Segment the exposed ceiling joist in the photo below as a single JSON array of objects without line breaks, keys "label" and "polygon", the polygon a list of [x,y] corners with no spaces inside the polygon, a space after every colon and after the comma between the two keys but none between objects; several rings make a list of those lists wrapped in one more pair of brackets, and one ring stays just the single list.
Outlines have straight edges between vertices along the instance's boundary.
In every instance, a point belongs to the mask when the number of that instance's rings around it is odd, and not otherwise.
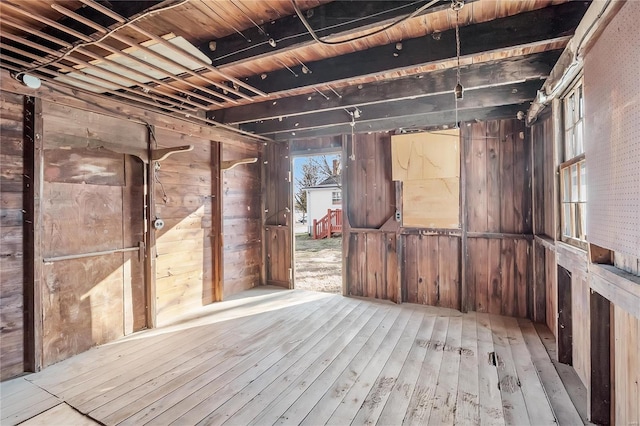
[{"label": "exposed ceiling joist", "polygon": [[[402,41],[403,48],[399,53],[393,43],[318,61],[307,64],[312,73],[297,73],[295,77],[289,69],[282,69],[269,73],[264,80],[260,74],[245,79],[249,85],[267,93],[285,93],[292,90],[304,88],[310,90],[314,87],[339,82],[348,81],[357,77],[370,76],[404,70],[431,63],[438,63],[455,57],[455,29],[440,33],[436,39],[430,35]],[[460,28],[461,52],[463,56],[473,55],[485,52],[493,52],[515,47],[525,48],[563,39],[568,40],[578,24],[588,5],[583,2],[571,2]]]},{"label": "exposed ceiling joist", "polygon": [[[260,30],[255,27],[215,40],[215,50],[211,50],[208,40],[197,47],[209,56],[215,65],[239,64],[248,60],[254,60],[264,56],[291,51],[293,49],[315,43],[312,37],[295,14],[261,25]],[[380,1],[339,1],[323,4],[305,12],[306,20],[319,37],[346,37],[373,27],[386,26],[401,18],[410,14],[428,3],[427,1],[395,1],[384,0]],[[436,4],[416,14],[418,16],[436,12],[450,7],[450,1],[442,0]],[[477,0],[467,0],[468,3]]]},{"label": "exposed ceiling joist", "polygon": [[[230,124],[240,124],[283,117],[289,117],[367,105],[376,103],[415,98],[451,91],[457,82],[456,69],[448,69],[397,79],[366,84],[361,86],[350,86],[340,90],[341,97],[331,96],[327,99],[317,93],[294,96],[282,101],[266,101],[249,105],[244,105],[211,112],[210,118]],[[461,69],[461,80],[467,90],[474,88],[497,86],[530,80],[540,80],[546,78],[560,55],[560,49],[525,56],[469,65]]]},{"label": "exposed ceiling joist", "polygon": [[[449,92],[422,97],[417,99],[373,104],[358,108],[358,114],[362,120],[390,120],[407,116],[437,112],[455,111],[456,103],[453,94],[450,89]],[[540,86],[540,81],[531,81],[516,84],[471,90],[465,90],[464,99],[458,102],[458,109],[467,109],[515,104],[523,103],[532,99],[535,95]],[[352,121],[351,115],[354,111],[344,109],[323,112],[301,116],[266,121],[262,123],[244,124],[241,129],[259,134],[268,134],[302,130],[333,126],[337,124],[348,124]],[[361,121],[357,118],[356,124]]]},{"label": "exposed ceiling joist", "polygon": [[[357,133],[387,131],[402,129],[412,130],[417,129],[427,129],[439,127],[446,125],[453,127],[456,120],[456,111],[439,111],[435,112],[389,119],[365,121],[360,121],[353,127],[349,124],[339,124],[334,126],[293,132],[287,132],[270,135],[276,141],[287,141],[291,139],[303,139],[327,136],[349,134],[353,131]],[[458,121],[463,122],[468,122],[476,120],[482,121],[508,117],[516,117],[517,112],[526,110],[528,103],[491,107],[486,107],[463,110],[458,111]]]}]

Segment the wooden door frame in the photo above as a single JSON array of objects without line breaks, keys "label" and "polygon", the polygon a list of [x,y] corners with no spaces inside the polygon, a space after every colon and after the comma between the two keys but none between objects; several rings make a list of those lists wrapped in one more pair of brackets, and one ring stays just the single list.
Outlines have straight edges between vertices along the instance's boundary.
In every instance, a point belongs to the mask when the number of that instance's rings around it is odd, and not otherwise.
[{"label": "wooden door frame", "polygon": [[24,196],[24,263],[24,318],[24,371],[35,372],[42,370],[43,360],[43,340],[42,269],[43,264],[41,247],[42,207],[41,195],[43,186],[43,138],[42,101],[38,98],[25,95],[23,113],[24,167],[26,190]]},{"label": "wooden door frame", "polygon": [[[325,148],[296,153],[292,150],[293,142],[289,139],[289,167],[291,175],[289,186],[289,208],[292,213],[292,223],[290,231],[291,249],[291,269],[290,288],[295,290],[295,278],[296,274],[295,259],[295,217],[294,215],[295,209],[294,196],[295,198],[294,171],[294,159],[299,158],[328,155],[339,155],[342,162],[343,160],[343,147],[327,149]],[[344,210],[345,196],[344,185],[341,189],[342,196],[341,207],[343,214],[343,223],[345,219]],[[345,270],[344,255],[343,257],[341,272],[344,288]],[[344,244],[344,224],[342,237]],[[344,247],[343,245],[342,250],[344,254]],[[342,169],[344,174],[344,166]],[[307,219],[308,222],[308,214]]]},{"label": "wooden door frame", "polygon": [[214,240],[212,246],[212,259],[213,263],[212,268],[212,287],[213,302],[218,302],[224,300],[224,260],[223,255],[224,233],[224,222],[222,204],[222,197],[224,196],[222,170],[222,143],[217,141],[211,141],[212,188],[217,191],[212,198],[212,232]]}]

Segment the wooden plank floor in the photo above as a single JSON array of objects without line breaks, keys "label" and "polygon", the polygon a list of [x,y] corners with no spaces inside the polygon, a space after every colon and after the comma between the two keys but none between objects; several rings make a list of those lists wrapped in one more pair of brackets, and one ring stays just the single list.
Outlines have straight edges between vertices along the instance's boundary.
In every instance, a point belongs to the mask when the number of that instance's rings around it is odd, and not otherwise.
[{"label": "wooden plank floor", "polygon": [[[139,333],[91,350],[41,371],[0,385],[1,424],[16,424],[31,418],[33,424],[52,423],[72,410],[105,425],[192,425],[199,424],[252,425],[440,424],[548,424],[581,422],[574,408],[565,406],[561,416],[556,416],[537,372],[557,381],[550,361],[540,353],[541,343],[530,322],[511,318],[414,305],[397,305],[312,292],[260,288],[245,293],[240,297],[207,307],[199,314],[178,324]],[[560,385],[550,395],[566,403],[568,398]]]}]

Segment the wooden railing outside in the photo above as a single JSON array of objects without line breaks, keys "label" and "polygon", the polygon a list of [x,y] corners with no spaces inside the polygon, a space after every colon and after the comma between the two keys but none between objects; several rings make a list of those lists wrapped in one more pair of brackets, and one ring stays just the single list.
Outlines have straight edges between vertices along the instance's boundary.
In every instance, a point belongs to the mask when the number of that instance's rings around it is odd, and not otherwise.
[{"label": "wooden railing outside", "polygon": [[313,225],[313,239],[331,238],[334,233],[342,233],[342,210],[339,209],[335,210],[328,209],[325,216],[318,220],[314,218]]}]

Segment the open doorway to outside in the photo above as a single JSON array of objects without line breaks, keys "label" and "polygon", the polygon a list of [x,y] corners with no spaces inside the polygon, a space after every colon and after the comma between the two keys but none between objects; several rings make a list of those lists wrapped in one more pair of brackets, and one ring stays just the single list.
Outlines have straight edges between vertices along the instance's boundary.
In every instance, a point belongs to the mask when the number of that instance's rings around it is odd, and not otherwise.
[{"label": "open doorway to outside", "polygon": [[342,204],[341,159],[339,153],[319,155],[293,157],[293,174],[294,238],[294,288],[300,289],[342,294]]}]

